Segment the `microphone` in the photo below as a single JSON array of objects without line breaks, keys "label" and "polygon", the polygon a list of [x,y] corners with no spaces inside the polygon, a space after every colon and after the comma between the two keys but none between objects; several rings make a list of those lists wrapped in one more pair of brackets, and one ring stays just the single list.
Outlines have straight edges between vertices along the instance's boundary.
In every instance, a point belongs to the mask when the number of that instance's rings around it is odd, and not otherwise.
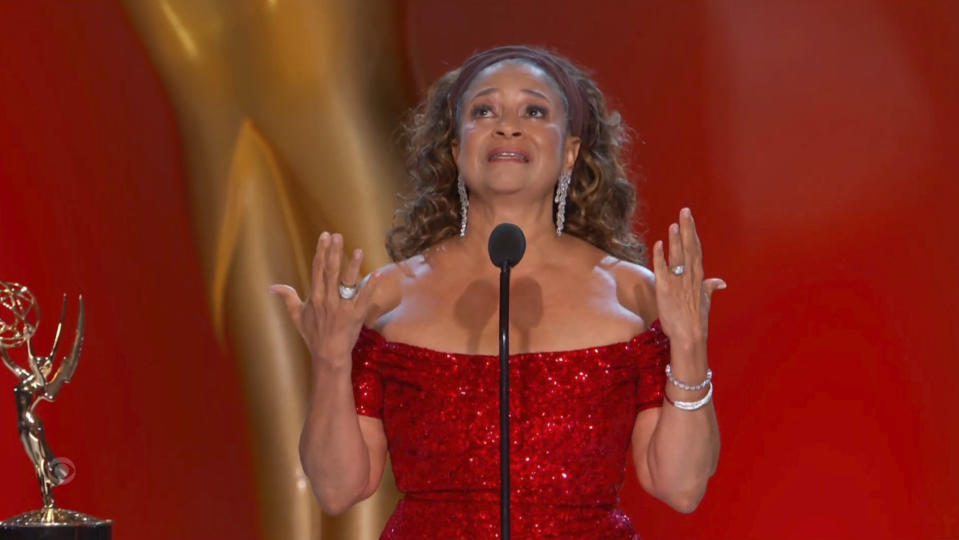
[{"label": "microphone", "polygon": [[519,227],[510,223],[501,223],[494,228],[489,238],[488,249],[490,258],[493,264],[501,269],[506,265],[513,267],[521,260],[525,252],[526,246],[525,236]]},{"label": "microphone", "polygon": [[489,238],[488,249],[491,262],[500,269],[499,351],[500,363],[500,418],[501,498],[501,540],[510,540],[510,484],[509,465],[510,461],[509,410],[509,300],[510,268],[519,263],[525,253],[526,243],[524,234],[518,226],[508,223],[501,223],[494,228]]}]

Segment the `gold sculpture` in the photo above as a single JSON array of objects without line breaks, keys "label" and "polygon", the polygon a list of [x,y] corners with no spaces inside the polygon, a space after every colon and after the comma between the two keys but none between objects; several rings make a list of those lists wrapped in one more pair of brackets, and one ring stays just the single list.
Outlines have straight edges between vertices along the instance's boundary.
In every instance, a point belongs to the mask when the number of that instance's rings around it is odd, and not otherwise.
[{"label": "gold sculpture", "polygon": [[[83,297],[79,297],[78,320],[72,349],[61,361],[54,373],[53,368],[66,314],[67,300],[64,294],[60,318],[50,353],[45,356],[36,355],[31,341],[39,323],[39,308],[35,297],[27,287],[16,283],[0,281],[0,357],[5,365],[19,380],[14,392],[17,406],[19,436],[27,454],[33,464],[40,487],[43,501],[42,509],[21,514],[0,524],[0,533],[10,529],[58,526],[73,526],[109,528],[110,523],[75,511],[57,508],[52,489],[65,482],[73,471],[64,461],[57,458],[48,444],[43,423],[35,411],[40,401],[55,401],[63,387],[74,375],[82,348],[84,333],[84,310]],[[26,344],[29,370],[14,362],[8,351]]]},{"label": "gold sculpture", "polygon": [[222,347],[230,349],[243,382],[252,438],[261,527],[258,538],[292,540],[373,540],[379,535],[399,496],[389,470],[385,472],[380,491],[341,516],[322,515],[299,463],[298,440],[306,414],[310,380],[309,357],[294,329],[287,325],[283,306],[267,294],[269,284],[283,282],[306,288],[315,240],[322,230],[343,232],[349,249],[362,248],[367,255],[365,272],[389,262],[383,246],[403,169],[393,140],[406,102],[393,34],[395,4],[389,0],[346,2],[335,0],[123,0],[123,5],[168,95],[179,127],[191,219],[204,276],[211,317]]}]

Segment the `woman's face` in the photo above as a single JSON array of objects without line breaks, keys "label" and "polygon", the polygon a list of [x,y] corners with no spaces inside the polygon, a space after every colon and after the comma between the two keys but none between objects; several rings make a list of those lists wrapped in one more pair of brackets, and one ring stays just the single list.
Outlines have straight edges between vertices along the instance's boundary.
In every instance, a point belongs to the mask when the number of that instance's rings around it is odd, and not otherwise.
[{"label": "woman's face", "polygon": [[472,192],[506,194],[526,191],[536,197],[550,196],[561,172],[572,169],[579,147],[579,138],[567,135],[567,116],[563,99],[547,75],[538,67],[527,64],[504,62],[482,70],[464,93],[460,110],[458,138],[452,142],[453,157]]}]

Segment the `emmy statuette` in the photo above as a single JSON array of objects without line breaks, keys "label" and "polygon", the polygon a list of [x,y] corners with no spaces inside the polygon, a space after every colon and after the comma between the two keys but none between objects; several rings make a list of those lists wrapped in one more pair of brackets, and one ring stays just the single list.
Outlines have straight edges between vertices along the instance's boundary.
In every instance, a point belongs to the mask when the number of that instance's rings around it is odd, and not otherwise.
[{"label": "emmy statuette", "polygon": [[[65,384],[70,381],[75,372],[82,347],[84,334],[84,310],[83,297],[79,297],[78,318],[72,350],[63,357],[54,372],[54,363],[66,314],[67,301],[64,295],[61,313],[50,354],[46,356],[35,355],[32,340],[39,323],[39,309],[35,296],[27,287],[16,283],[0,281],[0,360],[19,380],[14,389],[17,408],[19,436],[25,450],[33,465],[41,490],[43,505],[41,509],[20,514],[0,523],[0,540],[110,540],[112,525],[111,520],[103,520],[78,512],[57,507],[52,488],[70,481],[73,471],[68,460],[57,458],[48,444],[43,423],[38,416],[36,409],[41,400],[54,402]],[[28,366],[24,367],[12,360],[9,351],[26,344]]]}]

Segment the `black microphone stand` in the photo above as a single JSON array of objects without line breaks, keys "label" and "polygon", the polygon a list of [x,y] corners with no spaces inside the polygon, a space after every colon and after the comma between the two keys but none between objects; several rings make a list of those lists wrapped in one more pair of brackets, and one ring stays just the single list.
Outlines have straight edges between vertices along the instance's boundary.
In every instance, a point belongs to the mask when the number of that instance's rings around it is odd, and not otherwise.
[{"label": "black microphone stand", "polygon": [[500,279],[499,341],[500,373],[500,416],[501,438],[501,539],[510,540],[510,476],[509,472],[510,458],[509,409],[509,303],[510,265],[505,263],[501,266]]},{"label": "black microphone stand", "polygon": [[499,352],[500,362],[500,413],[501,497],[501,540],[510,540],[510,441],[509,418],[509,301],[510,269],[519,262],[525,253],[526,241],[521,229],[514,224],[502,223],[494,228],[489,239],[489,254],[494,265],[500,268]]}]

